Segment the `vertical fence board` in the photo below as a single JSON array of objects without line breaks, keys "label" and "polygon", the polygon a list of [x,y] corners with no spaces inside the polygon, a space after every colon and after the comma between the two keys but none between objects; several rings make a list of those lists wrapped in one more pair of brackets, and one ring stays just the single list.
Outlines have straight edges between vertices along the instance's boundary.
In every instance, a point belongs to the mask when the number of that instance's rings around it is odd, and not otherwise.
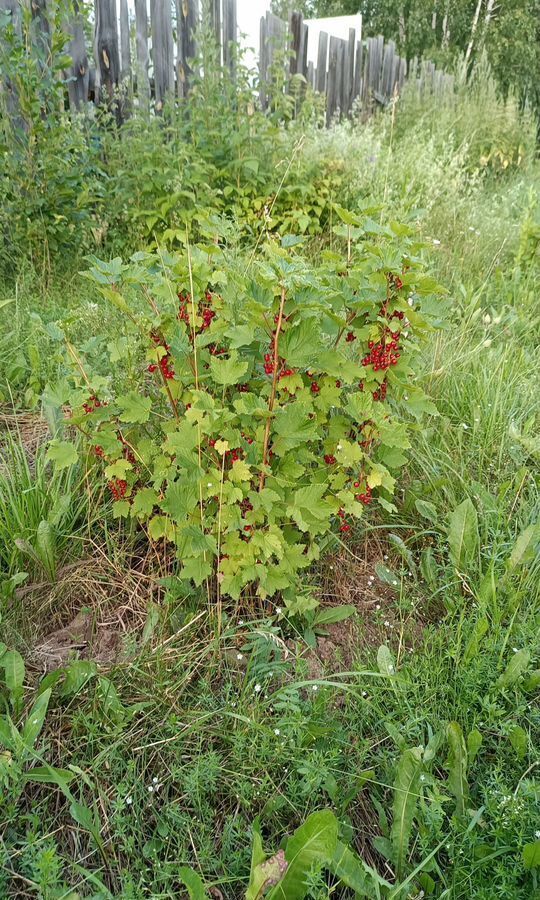
[{"label": "vertical fence board", "polygon": [[197,51],[195,36],[199,17],[199,9],[198,0],[176,0],[177,34],[177,91],[179,97],[185,97],[189,94],[191,77],[194,73],[193,61]]},{"label": "vertical fence board", "polygon": [[290,36],[291,56],[289,62],[289,72],[291,76],[295,75],[297,72],[301,72],[301,47],[303,27],[303,17],[302,13],[292,12],[290,16],[289,27]]},{"label": "vertical fence board", "polygon": [[89,68],[84,31],[84,19],[79,9],[78,0],[74,0],[73,7],[73,14],[70,18],[68,25],[70,40],[67,46],[67,51],[73,60],[69,71],[68,90],[69,105],[72,111],[80,110],[87,101],[89,93]]},{"label": "vertical fence board", "polygon": [[130,44],[129,17],[127,0],[120,0],[120,39],[121,61],[121,79],[130,78],[131,74],[131,57]]},{"label": "vertical fence board", "polygon": [[110,107],[114,110],[117,121],[121,122],[121,112],[120,107],[115,97],[120,78],[120,63],[118,41],[118,33],[115,0],[95,0],[95,44],[96,66],[96,95],[98,102],[102,100],[104,95]]},{"label": "vertical fence board", "polygon": [[326,91],[327,101],[327,125],[330,124],[335,114],[339,100],[339,83],[337,79],[338,69],[338,60],[340,39],[330,35],[329,45],[328,70]]},{"label": "vertical fence board", "polygon": [[148,20],[146,0],[135,0],[136,40],[136,55],[137,59],[136,68],[136,76],[137,92],[139,107],[142,111],[148,111],[149,107],[150,89],[148,71],[149,58],[148,55]]},{"label": "vertical fence board", "polygon": [[210,0],[210,21],[216,45],[216,57],[218,68],[222,63],[222,58],[221,54],[222,44],[221,19],[221,0]]},{"label": "vertical fence board", "polygon": [[160,114],[166,101],[171,98],[174,90],[174,57],[171,7],[169,0],[151,0],[152,59],[154,71],[154,83],[156,111]]},{"label": "vertical fence board", "polygon": [[346,91],[345,89],[346,101],[344,111],[348,115],[351,109],[353,100],[354,84],[355,55],[356,33],[355,28],[350,28],[347,49],[347,62],[346,71],[344,76],[346,80]]},{"label": "vertical fence board", "polygon": [[315,88],[318,92],[323,93],[326,91],[326,76],[327,68],[328,46],[328,34],[322,30],[319,35],[317,61],[316,78]]},{"label": "vertical fence board", "polygon": [[356,42],[355,57],[354,79],[351,106],[357,98],[361,95],[362,86],[363,64],[363,44],[361,40]]},{"label": "vertical fence board", "polygon": [[236,0],[223,0],[223,60],[225,67],[226,65],[234,78],[235,60],[235,50],[234,45],[237,39],[237,15]]}]

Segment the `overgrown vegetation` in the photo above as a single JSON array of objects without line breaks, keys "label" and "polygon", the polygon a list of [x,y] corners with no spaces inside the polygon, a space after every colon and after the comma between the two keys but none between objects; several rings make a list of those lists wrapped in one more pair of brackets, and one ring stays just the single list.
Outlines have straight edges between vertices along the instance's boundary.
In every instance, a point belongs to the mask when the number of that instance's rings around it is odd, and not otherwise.
[{"label": "overgrown vegetation", "polygon": [[15,136],[6,125],[1,224],[5,245],[1,309],[0,557],[2,636],[0,647],[0,896],[54,898],[268,897],[523,898],[538,896],[540,526],[538,341],[539,183],[531,124],[512,101],[500,103],[485,68],[437,109],[411,92],[371,122],[320,128],[318,100],[307,96],[300,118],[288,122],[286,107],[259,114],[240,66],[236,115],[223,115],[230,98],[209,80],[195,89],[188,115],[128,123],[119,133],[107,122],[82,120],[67,131],[57,117]]}]

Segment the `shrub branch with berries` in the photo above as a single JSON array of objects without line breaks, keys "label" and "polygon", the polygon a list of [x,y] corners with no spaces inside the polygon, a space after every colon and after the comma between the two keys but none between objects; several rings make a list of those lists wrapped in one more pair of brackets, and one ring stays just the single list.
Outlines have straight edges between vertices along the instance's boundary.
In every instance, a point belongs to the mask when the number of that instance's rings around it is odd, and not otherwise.
[{"label": "shrub branch with berries", "polygon": [[[440,323],[440,287],[424,272],[420,248],[410,228],[396,224],[386,227],[337,207],[342,222],[334,230],[344,252],[326,251],[316,267],[301,257],[295,238],[264,247],[260,259],[231,269],[216,245],[199,246],[182,255],[137,253],[127,264],[94,260],[89,275],[121,315],[125,356],[116,352],[109,367],[99,366],[90,354],[69,348],[69,377],[51,393],[71,410],[70,423],[82,434],[110,492],[115,516],[136,519],[152,539],[175,544],[181,580],[213,585],[213,591],[236,599],[248,588],[264,598],[280,593],[291,611],[295,611],[299,576],[317,557],[330,531],[346,538],[354,523],[377,505],[391,512],[395,479],[410,446],[407,421],[437,411],[414,380],[414,362],[421,340]],[[78,456],[73,444],[56,438],[48,453],[58,466],[71,465]]]}]

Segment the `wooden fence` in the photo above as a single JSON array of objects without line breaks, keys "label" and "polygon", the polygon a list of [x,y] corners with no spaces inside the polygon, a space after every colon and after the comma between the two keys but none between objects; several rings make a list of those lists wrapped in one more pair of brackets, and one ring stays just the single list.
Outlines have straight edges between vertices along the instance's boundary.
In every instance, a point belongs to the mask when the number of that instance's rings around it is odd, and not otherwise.
[{"label": "wooden fence", "polygon": [[[127,0],[94,0],[94,39],[92,48],[87,46],[80,0],[70,0],[70,12],[67,26],[70,38],[67,49],[74,62],[65,74],[70,108],[80,110],[89,100],[110,105],[119,121],[128,116],[134,104],[144,112],[154,111],[159,114],[166,102],[187,97],[190,89],[202,15],[198,0],[175,0],[174,11],[170,0],[148,0],[134,0],[134,20],[130,22]],[[347,41],[322,31],[319,36],[316,66],[307,60],[308,26],[300,13],[292,13],[288,23],[268,12],[261,20],[259,63],[261,107],[266,110],[274,90],[296,90],[301,98],[306,84],[326,96],[326,122],[348,115],[357,107],[365,117],[379,104],[385,104],[402,88],[407,77],[416,79],[419,90],[437,93],[450,87],[452,79],[428,62],[407,64],[396,52],[395,44],[380,37],[365,39],[351,27]],[[213,39],[216,62],[234,77],[237,33],[236,0],[205,0],[204,23]],[[50,28],[47,13],[47,0],[32,0],[33,35],[50,48]],[[0,12],[9,16],[16,32],[21,33],[22,5],[27,0],[0,0]]]}]

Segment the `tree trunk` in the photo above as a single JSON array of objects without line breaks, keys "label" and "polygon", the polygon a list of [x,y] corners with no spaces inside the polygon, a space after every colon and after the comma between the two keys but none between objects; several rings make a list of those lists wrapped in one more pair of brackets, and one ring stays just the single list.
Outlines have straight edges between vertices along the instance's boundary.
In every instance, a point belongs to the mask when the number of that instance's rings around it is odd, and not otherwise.
[{"label": "tree trunk", "polygon": [[471,55],[473,47],[475,35],[477,28],[483,0],[478,0],[475,12],[473,19],[471,30],[471,34],[469,42],[466,50],[465,59],[465,66],[466,68]]}]

